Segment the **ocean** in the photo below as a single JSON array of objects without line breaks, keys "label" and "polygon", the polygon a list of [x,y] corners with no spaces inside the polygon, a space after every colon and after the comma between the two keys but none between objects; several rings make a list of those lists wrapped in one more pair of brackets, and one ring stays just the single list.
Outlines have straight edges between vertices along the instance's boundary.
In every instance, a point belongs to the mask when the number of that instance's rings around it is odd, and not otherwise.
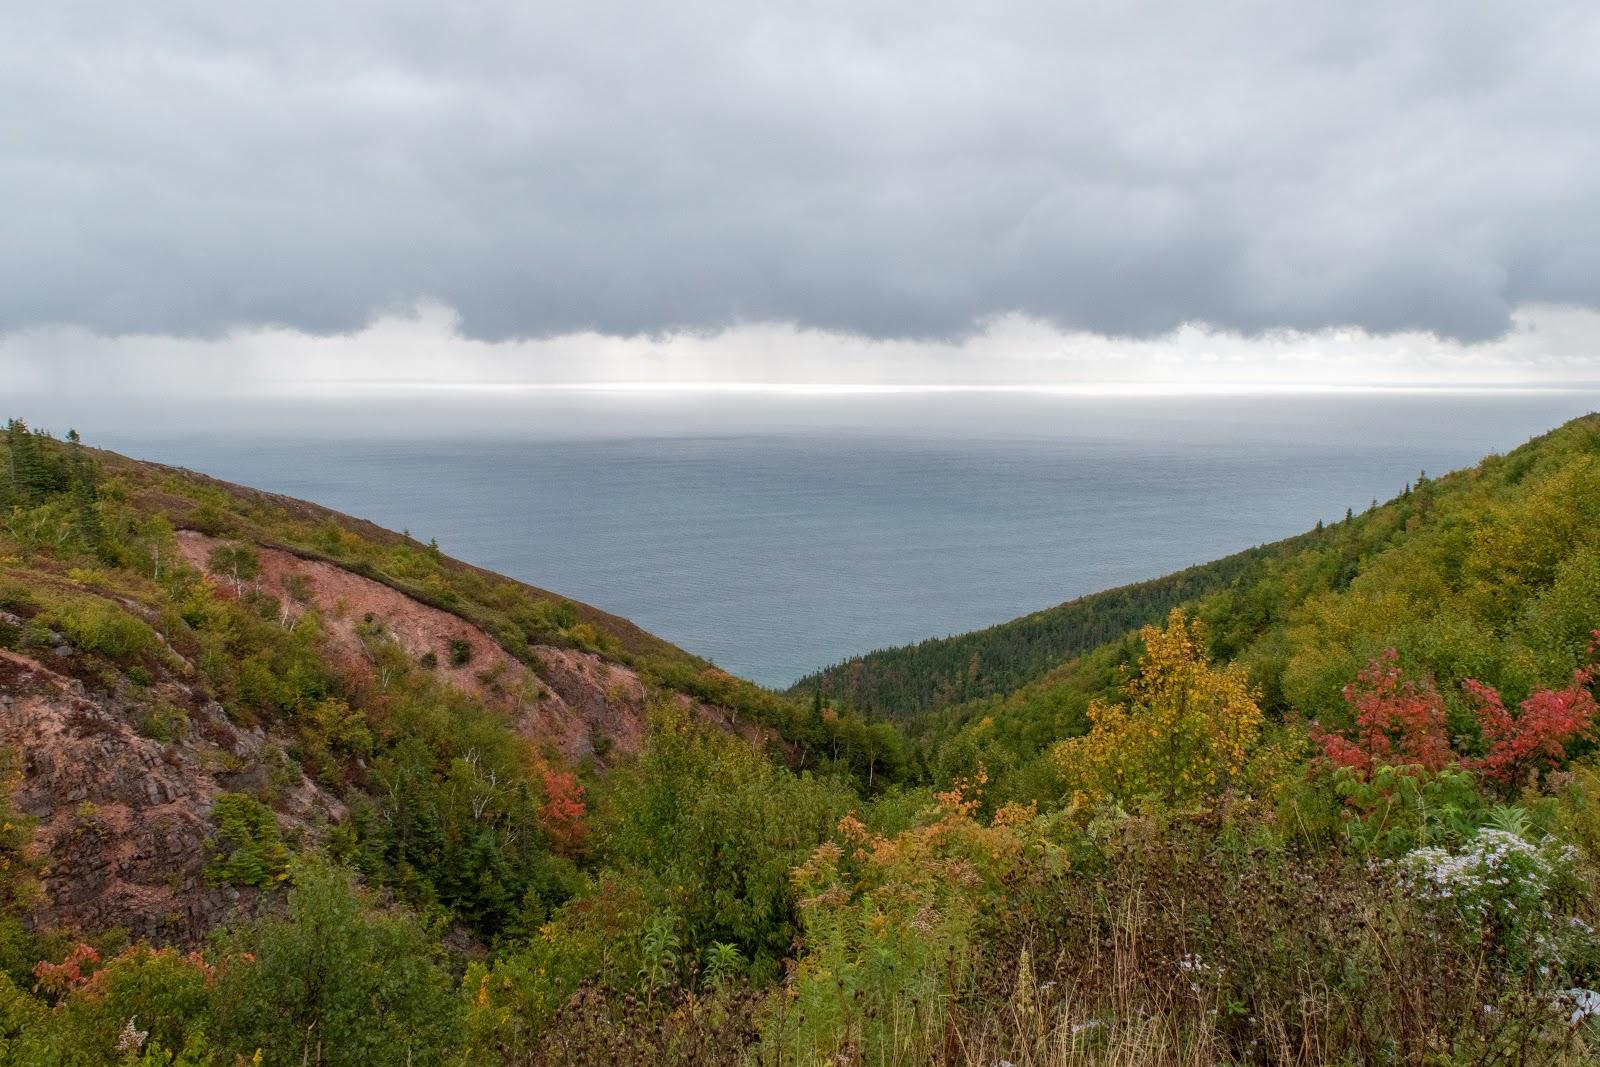
[{"label": "ocean", "polygon": [[526,393],[513,391],[173,404],[164,409],[42,403],[32,420],[60,434],[74,424],[89,443],[315,501],[439,543],[447,553],[618,613],[737,674],[774,687],[859,652],[989,625],[1093,591],[1158,575],[1300,531],[1399,492],[1423,470],[1436,474],[1506,449],[1597,406],[1596,394],[1563,392],[1122,397],[1009,394]]}]

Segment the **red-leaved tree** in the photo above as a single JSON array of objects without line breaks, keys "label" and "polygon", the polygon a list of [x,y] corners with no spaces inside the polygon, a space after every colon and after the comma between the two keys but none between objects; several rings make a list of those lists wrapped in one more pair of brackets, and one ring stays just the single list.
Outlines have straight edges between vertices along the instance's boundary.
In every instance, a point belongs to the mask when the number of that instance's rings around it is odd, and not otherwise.
[{"label": "red-leaved tree", "polygon": [[1470,678],[1463,685],[1481,732],[1484,754],[1471,756],[1453,748],[1448,733],[1444,701],[1430,680],[1415,684],[1402,678],[1398,654],[1390,648],[1370,663],[1342,693],[1355,718],[1354,738],[1312,724],[1311,736],[1332,764],[1368,776],[1378,767],[1412,766],[1429,772],[1454,767],[1475,771],[1500,788],[1511,788],[1562,762],[1570,744],[1579,739],[1593,740],[1600,709],[1590,688],[1600,669],[1593,663],[1600,648],[1600,631],[1596,631],[1590,650],[1591,664],[1574,672],[1570,685],[1558,690],[1540,689],[1530,694],[1512,714],[1495,688]]},{"label": "red-leaved tree", "polygon": [[47,961],[39,961],[34,968],[38,991],[54,996],[63,996],[88,983],[101,963],[101,957],[95,949],[86,943],[76,943],[61,963],[53,964]]},{"label": "red-leaved tree", "polygon": [[1510,787],[1526,781],[1534,774],[1558,765],[1565,758],[1567,746],[1577,739],[1594,740],[1594,723],[1600,709],[1589,687],[1596,670],[1592,665],[1574,672],[1572,683],[1560,690],[1537,690],[1520,703],[1518,715],[1512,716],[1496,689],[1470,679],[1464,683],[1479,723],[1486,748],[1485,754],[1465,763],[1499,785]]},{"label": "red-leaved tree", "polygon": [[584,789],[571,772],[545,768],[542,776],[546,800],[540,810],[540,823],[558,849],[569,854],[581,850],[588,834],[588,827],[585,821]]},{"label": "red-leaved tree", "polygon": [[1337,766],[1350,768],[1366,775],[1378,766],[1417,766],[1433,772],[1449,766],[1457,760],[1449,742],[1444,702],[1430,681],[1419,685],[1403,679],[1397,651],[1389,648],[1359,673],[1355,682],[1345,686],[1342,695],[1354,715],[1356,736],[1353,740],[1313,725],[1312,739],[1321,744],[1328,759]]}]

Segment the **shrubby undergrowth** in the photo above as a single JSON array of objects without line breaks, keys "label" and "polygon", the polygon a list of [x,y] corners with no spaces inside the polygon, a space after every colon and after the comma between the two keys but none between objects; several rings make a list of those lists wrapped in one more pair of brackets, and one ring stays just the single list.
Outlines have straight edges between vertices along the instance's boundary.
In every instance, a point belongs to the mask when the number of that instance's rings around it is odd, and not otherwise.
[{"label": "shrubby undergrowth", "polygon": [[[0,495],[8,516],[0,549],[0,641],[29,656],[71,641],[79,677],[149,708],[141,729],[171,746],[199,727],[156,699],[163,679],[182,676],[224,707],[231,730],[267,726],[277,738],[248,787],[216,801],[211,879],[262,894],[255,912],[195,947],[132,945],[115,931],[42,931],[29,923],[41,858],[27,852],[29,821],[0,802],[0,1064],[1013,1064],[1582,1064],[1600,1052],[1600,785],[1590,647],[1600,598],[1600,488],[1593,426],[1582,422],[1474,473],[1421,483],[1402,499],[1307,541],[1303,555],[1266,554],[1205,600],[1062,666],[1048,684],[956,712],[914,744],[893,727],[821,697],[776,698],[555,601],[536,601],[406,539],[380,540],[204,486],[162,482],[159,493],[185,493],[184,521],[224,538],[205,575],[176,561],[168,512],[140,501],[157,490],[133,468],[102,472],[87,451],[11,425]],[[251,545],[269,538],[367,573],[480,622],[513,650],[534,636],[596,650],[768,727],[764,746],[687,716],[669,694],[654,702],[643,752],[606,770],[567,766],[531,745],[497,712],[445,683],[454,650],[413,663],[375,618],[358,630],[372,676],[358,684],[331,666],[317,611],[289,613],[255,588]],[[273,806],[301,771],[342,799],[349,819],[313,834],[280,834]]]}]

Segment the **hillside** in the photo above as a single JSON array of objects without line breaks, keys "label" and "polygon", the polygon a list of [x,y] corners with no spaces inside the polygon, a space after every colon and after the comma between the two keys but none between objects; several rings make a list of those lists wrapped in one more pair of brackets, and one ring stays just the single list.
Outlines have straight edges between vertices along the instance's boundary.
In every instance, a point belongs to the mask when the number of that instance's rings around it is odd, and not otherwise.
[{"label": "hillside", "polygon": [[1284,558],[1323,540],[1321,530],[1241,552],[1162,577],[1091,594],[982,630],[864,653],[800,679],[787,692],[799,698],[818,692],[843,704],[872,711],[905,723],[953,704],[1009,693],[1039,678],[1062,661],[1106,643],[1164,617],[1172,608],[1260,574],[1271,561]]},{"label": "hillside", "polygon": [[[492,933],[548,873],[555,852],[537,811],[570,777],[638,754],[651,716],[667,708],[813,766],[822,749],[816,728],[796,731],[801,709],[734,677],[611,614],[452,560],[436,548],[312,504],[50,438],[13,422],[0,459],[0,749],[18,754],[17,804],[34,825],[32,854],[44,857],[34,918],[50,926],[193,942],[281,875],[281,864],[254,864],[244,878],[214,878],[219,796],[236,796],[262,833],[311,843],[351,834],[370,878],[438,902],[471,929]],[[481,792],[468,806],[470,828],[442,809],[429,816],[447,839],[417,857],[404,842],[411,814],[389,809],[377,794],[418,773],[427,807],[464,802],[452,792]]]},{"label": "hillside", "polygon": [[[1458,719],[1462,713],[1461,682],[1469,676],[1520,695],[1569,675],[1586,657],[1600,588],[1600,417],[1591,414],[1469,469],[1419,481],[1400,496],[1341,522],[1257,552],[1229,578],[1186,601],[1191,611],[1207,623],[1210,654],[1246,666],[1269,714],[1325,719],[1347,717],[1340,691],[1362,666],[1387,647],[1396,649],[1410,670],[1435,677]],[[921,721],[948,769],[984,759],[994,774],[1032,764],[1024,794],[1044,787],[1037,775],[1050,773],[1038,758],[1056,739],[1083,731],[1090,700],[1112,694],[1143,651],[1135,629],[1058,663],[1040,677],[1007,693],[946,707]]]},{"label": "hillside", "polygon": [[904,1065],[1591,1064],[1600,1047],[1600,417],[1590,416],[1328,528],[1177,575],[1064,606],[985,637],[1015,675],[988,674],[992,694],[919,713],[915,739],[814,690],[798,701],[740,682],[613,616],[454,562],[435,548],[322,509],[8,426],[0,467],[0,1064],[234,1067],[238,1064],[845,1064]]},{"label": "hillside", "polygon": [[[1077,657],[1112,645],[1181,605],[1209,604],[1212,615],[1226,616],[1229,631],[1268,621],[1260,613],[1284,610],[1315,594],[1339,592],[1358,576],[1371,558],[1419,533],[1426,539],[1436,506],[1451,510],[1454,496],[1472,484],[1479,493],[1493,490],[1495,482],[1477,483],[1464,471],[1441,479],[1421,477],[1402,496],[1346,520],[1153,579],[1092,594],[977,631],[868,652],[802,678],[788,692],[799,698],[819,692],[844,705],[866,709],[917,729],[936,712],[959,705],[977,707],[990,698],[1005,697],[1038,682]],[[1511,485],[1546,452],[1563,447],[1557,442],[1592,425],[1592,418],[1578,420],[1513,452],[1505,461]],[[1476,472],[1491,475],[1500,469],[1501,460],[1491,456]],[[1275,687],[1276,677],[1263,679]]]}]

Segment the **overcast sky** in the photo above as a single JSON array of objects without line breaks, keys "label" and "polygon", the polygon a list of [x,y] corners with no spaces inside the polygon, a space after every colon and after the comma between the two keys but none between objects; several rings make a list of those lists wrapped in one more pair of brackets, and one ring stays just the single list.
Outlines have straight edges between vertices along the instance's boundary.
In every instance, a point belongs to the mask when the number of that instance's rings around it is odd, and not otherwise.
[{"label": "overcast sky", "polygon": [[1600,381],[1600,5],[1589,3],[1038,3],[678,1],[670,4],[478,2],[53,3],[0,7],[0,388],[299,387],[311,382],[716,380],[927,383]]}]

